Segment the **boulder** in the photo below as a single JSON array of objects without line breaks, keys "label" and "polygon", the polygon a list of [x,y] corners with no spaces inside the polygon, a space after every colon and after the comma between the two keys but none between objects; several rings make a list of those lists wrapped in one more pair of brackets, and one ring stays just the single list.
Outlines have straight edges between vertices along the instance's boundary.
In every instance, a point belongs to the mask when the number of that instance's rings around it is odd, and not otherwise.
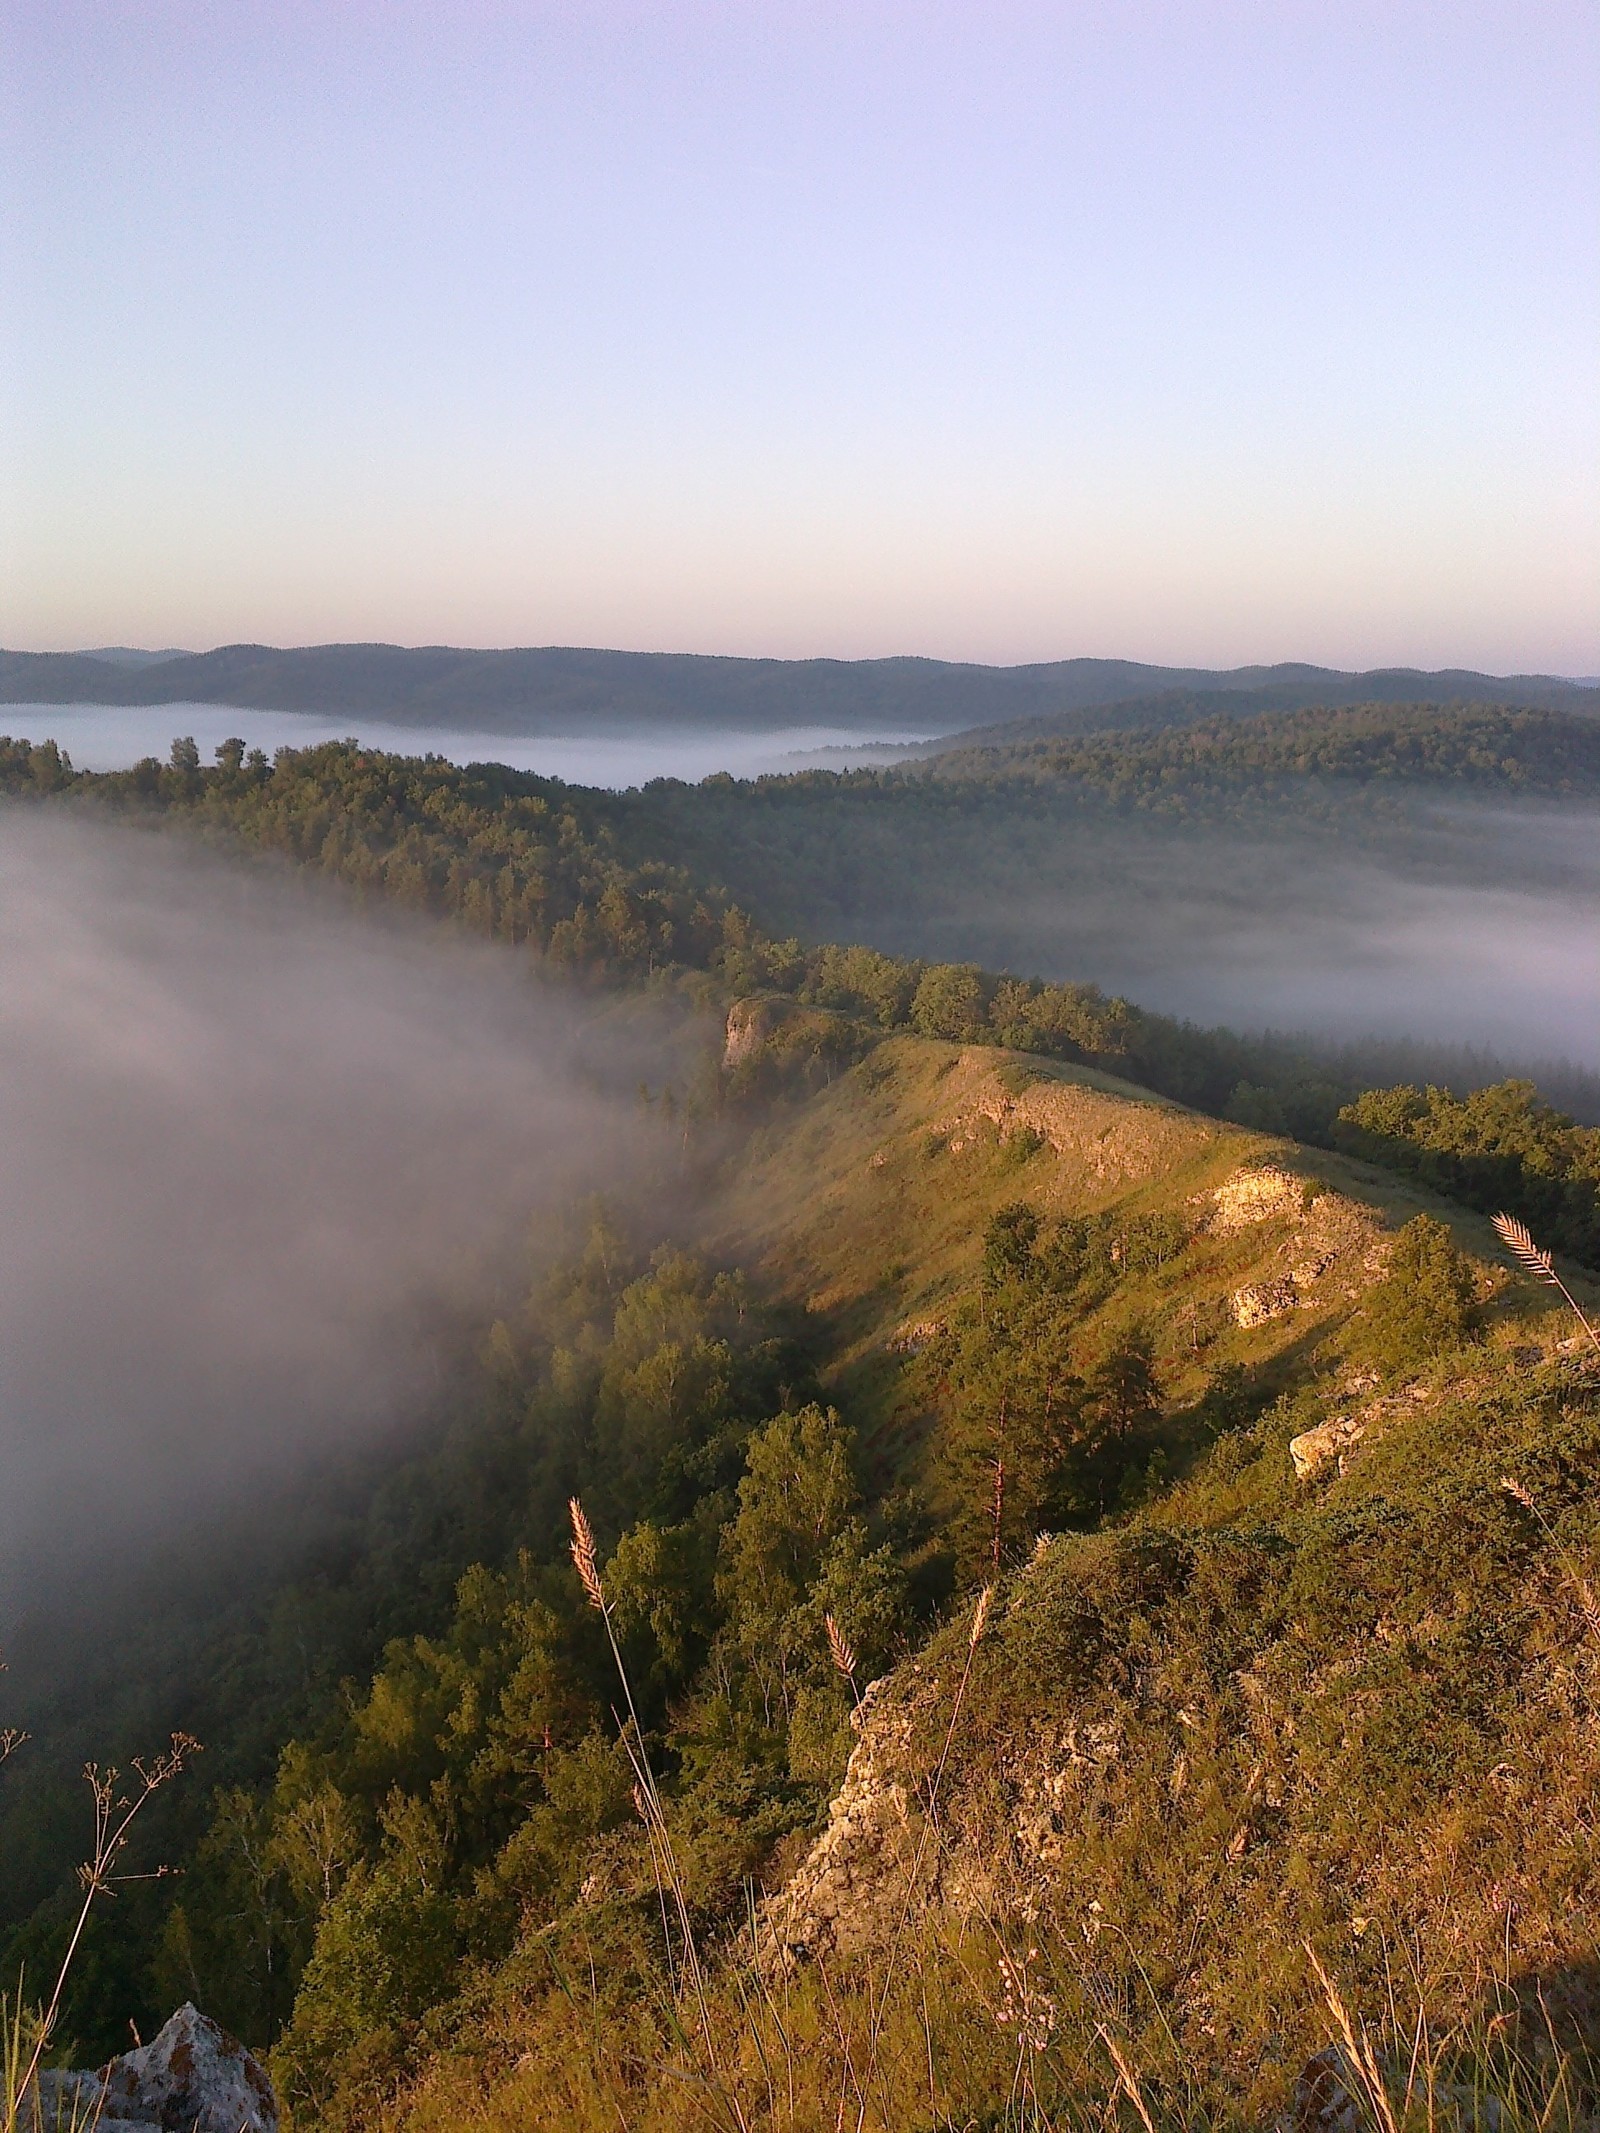
[{"label": "boulder", "polygon": [[1280,1278],[1245,1287],[1235,1292],[1232,1301],[1236,1323],[1242,1328],[1249,1329],[1295,1310],[1300,1300],[1298,1290],[1292,1274]]},{"label": "boulder", "polygon": [[1370,2113],[1363,2107],[1364,2085],[1344,2047],[1333,2043],[1314,2055],[1306,2064],[1297,2078],[1289,2124],[1294,2133],[1362,2133]]},{"label": "boulder", "polygon": [[38,2077],[36,2095],[22,2122],[25,2133],[78,2133],[90,2127],[102,2133],[278,2133],[278,2111],[270,2079],[251,2053],[189,2003],[172,2016],[153,2040],[91,2072],[46,2071]]},{"label": "boulder", "polygon": [[1339,1472],[1343,1473],[1345,1455],[1361,1442],[1366,1432],[1364,1418],[1344,1414],[1292,1438],[1288,1446],[1296,1478],[1302,1481],[1309,1480],[1331,1460],[1338,1462]]}]

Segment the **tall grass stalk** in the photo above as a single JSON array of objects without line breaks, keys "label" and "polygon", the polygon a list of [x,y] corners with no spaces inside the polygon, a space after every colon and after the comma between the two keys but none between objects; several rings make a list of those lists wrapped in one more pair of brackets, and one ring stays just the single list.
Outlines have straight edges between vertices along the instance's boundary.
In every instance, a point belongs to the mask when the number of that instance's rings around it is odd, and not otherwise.
[{"label": "tall grass stalk", "polygon": [[[635,1803],[645,1826],[658,1893],[664,1908],[668,1889],[678,1918],[684,1966],[693,1994],[712,2088],[731,2113],[740,2133],[748,2133],[748,2121],[740,2101],[721,2079],[704,1969],[699,1954],[683,1877],[676,1857],[659,1788],[647,1752],[644,1735],[599,1568],[594,1534],[578,1497],[568,1500],[572,1535],[571,1558],[589,1604],[601,1617],[625,1699],[629,1723],[619,1729],[636,1780]],[[667,1942],[670,1977],[670,1933]]]},{"label": "tall grass stalk", "polygon": [[986,1585],[978,1595],[970,1625],[967,1649],[939,1759],[931,1783],[923,1822],[888,1955],[881,1994],[876,2000],[870,2021],[865,2072],[860,2084],[861,2101],[857,2119],[857,2133],[864,2127],[867,2105],[866,2096],[875,2075],[883,2025],[905,1931],[920,1880],[928,1840],[936,1826],[938,1797],[949,1760],[978,1647],[986,1625],[993,1596],[993,1585]]},{"label": "tall grass stalk", "polygon": [[1537,1245],[1526,1225],[1515,1217],[1503,1212],[1492,1217],[1493,1227],[1508,1250],[1530,1276],[1542,1284],[1555,1288],[1567,1303],[1590,1342],[1600,1351],[1600,1332],[1584,1312],[1555,1268],[1552,1254]]}]

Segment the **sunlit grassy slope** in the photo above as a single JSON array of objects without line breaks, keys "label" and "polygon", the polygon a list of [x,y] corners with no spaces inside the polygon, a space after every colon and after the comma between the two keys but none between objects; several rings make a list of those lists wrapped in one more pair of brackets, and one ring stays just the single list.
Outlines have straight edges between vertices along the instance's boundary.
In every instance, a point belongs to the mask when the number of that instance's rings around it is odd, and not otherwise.
[{"label": "sunlit grassy slope", "polygon": [[[604,1891],[566,1920],[529,1923],[518,1955],[457,2008],[389,2124],[637,2126],[1042,2128],[1138,2117],[1165,2125],[1265,2125],[1289,2107],[1306,2060],[1341,2034],[1314,1952],[1353,2021],[1373,2023],[1370,2085],[1350,2071],[1347,2124],[1575,2125],[1592,2109],[1600,1874],[1594,1838],[1600,1711],[1600,1387],[1575,1320],[1505,1274],[1487,1225],[1363,1167],[1203,1118],[1097,1074],[981,1050],[894,1037],[824,1089],[777,1105],[715,1207],[717,1238],[826,1330],[831,1389],[888,1476],[916,1463],[916,1357],[976,1292],[989,1218],[1022,1201],[1046,1215],[1177,1216],[1187,1241],[1168,1262],[1117,1281],[1078,1328],[1085,1361],[1136,1321],[1152,1330],[1165,1410],[1165,1457],[1100,1529],[1058,1535],[1005,1565],[975,1644],[971,1594],[953,1599],[948,1626],[874,1686],[856,1717],[850,1765],[816,1840],[790,1841],[758,1871],[755,1924],[708,1926],[706,1997],[651,2004],[607,1982],[616,1918]],[[1398,1231],[1420,1211],[1444,1220],[1469,1258],[1479,1320],[1471,1340],[1376,1366],[1361,1344]],[[1315,1472],[1298,1477],[1289,1442],[1332,1430]]]},{"label": "sunlit grassy slope", "polygon": [[[1091,1069],[898,1035],[806,1102],[780,1110],[746,1148],[712,1222],[717,1245],[825,1320],[838,1381],[854,1395],[883,1384],[895,1354],[977,1279],[985,1226],[999,1208],[1025,1201],[1047,1217],[1116,1211],[1131,1216],[1166,1213],[1203,1224],[1216,1191],[1244,1172],[1266,1168],[1301,1180],[1308,1208],[1327,1195],[1381,1235],[1425,1211],[1448,1224],[1463,1249],[1496,1266],[1500,1258],[1489,1223],[1375,1167],[1226,1124]],[[1154,1317],[1163,1343],[1169,1400],[1181,1406],[1223,1359],[1258,1368],[1288,1348],[1301,1350],[1349,1305],[1372,1268],[1345,1263],[1341,1278],[1307,1283],[1294,1311],[1246,1330],[1234,1324],[1231,1300],[1240,1289],[1282,1276],[1307,1209],[1286,1214],[1284,1193],[1265,1198],[1263,1221],[1226,1220],[1170,1269],[1122,1283],[1103,1313],[1113,1322]]]}]

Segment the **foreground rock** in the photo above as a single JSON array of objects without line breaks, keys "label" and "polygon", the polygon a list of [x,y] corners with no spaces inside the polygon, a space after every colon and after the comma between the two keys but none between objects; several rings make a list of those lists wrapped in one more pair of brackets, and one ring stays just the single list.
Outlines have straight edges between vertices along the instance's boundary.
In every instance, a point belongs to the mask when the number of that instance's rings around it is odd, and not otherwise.
[{"label": "foreground rock", "polygon": [[92,2126],[99,2133],[239,2133],[277,2133],[279,2118],[271,2081],[252,2054],[191,2004],[179,2009],[151,2042],[92,2072],[47,2071],[39,2076],[36,2098],[22,2120],[25,2133],[77,2133]]}]

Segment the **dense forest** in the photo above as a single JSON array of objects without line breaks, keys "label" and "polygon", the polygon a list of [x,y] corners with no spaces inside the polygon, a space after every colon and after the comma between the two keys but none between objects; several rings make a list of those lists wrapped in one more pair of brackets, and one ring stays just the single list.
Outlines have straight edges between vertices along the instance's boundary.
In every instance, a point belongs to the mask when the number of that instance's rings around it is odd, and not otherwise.
[{"label": "dense forest", "polygon": [[[1470,1796],[1492,1800],[1503,1756],[1573,1753],[1583,1711],[1548,1702],[1586,1549],[1596,1413],[1590,1380],[1525,1343],[1549,1338],[1431,1215],[1407,1220],[1361,1310],[1314,1320],[1315,1344],[1237,1328],[1228,1293],[1259,1264],[1260,1241],[1202,1220],[1194,1184],[1219,1175],[1213,1139],[1171,1147],[1153,1192],[1082,1216],[1050,1211],[1051,1151],[1028,1131],[960,1149],[918,1126],[917,1097],[949,1087],[954,1051],[906,1036],[788,1114],[801,1136],[819,1099],[847,1126],[864,1106],[903,1105],[904,1252],[916,1254],[930,1196],[978,1224],[963,1280],[889,1371],[838,1371],[838,1333],[757,1279],[597,1210],[482,1343],[445,1439],[357,1491],[337,1532],[284,1532],[276,1574],[218,1579],[219,1625],[154,1584],[123,1603],[146,1618],[140,1662],[70,1714],[116,1751],[159,1716],[203,1738],[205,1757],[163,1793],[131,1864],[182,1873],[127,1883],[94,1919],[75,1973],[62,2049],[91,2057],[190,1996],[264,2047],[297,2126],[450,2125],[505,2086],[502,2124],[516,2124],[528,2080],[568,2124],[699,2124],[682,2084],[711,2091],[711,2123],[822,2124],[873,2024],[874,1974],[821,1962],[764,2000],[747,1936],[800,1929],[763,1910],[805,1858],[885,1673],[926,1646],[934,1677],[882,1719],[928,1768],[961,1726],[942,1843],[993,1850],[998,1774],[1045,1720],[1141,1744],[1112,1795],[1093,1745],[1067,1763],[1087,1848],[1062,1851],[1060,1903],[1017,1916],[1009,1892],[973,1948],[917,1933],[868,2077],[874,2124],[912,2123],[925,2039],[951,2111],[1003,2094],[1019,2060],[1037,2097],[1065,2108],[1107,2020],[1176,2107],[1274,2092],[1273,2036],[1308,2023],[1307,1979],[1240,1947],[1200,1894],[1222,1869],[1343,1948],[1370,1992],[1385,1954],[1349,1937],[1365,1909],[1462,1957],[1480,1935],[1486,1804],[1438,1886],[1404,1864]],[[71,1806],[53,1707],[36,1695],[3,1813],[12,1967],[46,1972],[70,1921]],[[1284,1439],[1323,1426],[1353,1384],[1411,1414],[1419,1382],[1456,1450],[1445,1469],[1395,1449],[1348,1486],[1306,1496],[1289,1474]],[[1498,1865],[1540,1902],[1588,1887],[1559,1794]],[[1577,2067],[1552,1953],[1573,1945],[1570,1903],[1526,1940]],[[1373,1631],[1394,1605],[1451,1610],[1450,1638],[1391,1646]],[[797,1176],[781,1105],[762,1110],[767,1170]],[[837,1255],[858,1252],[825,1154],[820,1184]],[[1248,1715],[1257,1674],[1297,1723],[1265,1736]],[[1128,1935],[1072,1954],[1076,1917]],[[1473,2002],[1439,1975],[1428,1989],[1470,2022]],[[1373,1823],[1392,1832],[1390,1880],[1367,1840]],[[50,1655],[20,1652],[19,1691]],[[1497,1487],[1507,1469],[1534,1511]]]},{"label": "dense forest", "polygon": [[1003,878],[1006,852],[1020,850],[1017,880],[1063,837],[1088,854],[1084,872],[1109,861],[1107,836],[1148,825],[1170,842],[1176,831],[1238,830],[1414,853],[1430,807],[1463,802],[1592,804],[1600,789],[1600,720],[1494,706],[1369,705],[1213,721],[1159,734],[1101,734],[1070,741],[950,750],[912,766],[736,780],[711,777],[695,788],[659,780],[633,803],[638,814],[698,865],[719,857],[731,879],[757,887],[776,909],[821,908],[828,883],[835,909],[869,909],[875,888],[907,869],[920,880],[958,863],[966,878]]},{"label": "dense forest", "polygon": [[[935,930],[946,900],[1049,875],[1048,860],[1028,841],[1029,807],[1013,783],[875,773],[657,785],[615,795],[501,767],[394,757],[342,743],[266,756],[230,742],[205,766],[190,741],[123,774],[79,774],[54,746],[0,739],[0,792],[102,804],[129,821],[162,821],[210,839],[288,858],[369,896],[449,917],[476,933],[531,950],[557,969],[593,981],[678,983],[719,1004],[764,990],[834,1015],[796,1024],[791,1040],[830,1059],[895,1026],[1096,1064],[1179,1100],[1319,1141],[1386,1063],[1414,1073],[1403,1048],[1323,1046],[1193,1027],[1078,983],[1059,984],[830,939],[830,922],[905,899],[924,902]],[[1384,784],[1454,792],[1462,781],[1569,796],[1600,771],[1600,727],[1535,713],[1366,710],[1269,719],[1196,736],[1085,744],[1092,760],[1113,766],[1096,794],[1120,815],[1126,792],[1181,808],[1191,757],[1196,807],[1221,786],[1257,795],[1248,780],[1263,766],[1362,762]],[[1072,866],[1093,876],[1102,852],[1094,844],[1067,852]],[[1037,818],[1044,845],[1059,853],[1053,798]],[[1600,1094],[1579,1074],[1573,1092],[1588,1105]],[[1301,799],[1292,816],[1297,833],[1315,810]]]},{"label": "dense forest", "polygon": [[[763,992],[815,1011],[790,1022],[784,1047],[824,1074],[889,1028],[1092,1064],[1204,1110],[1330,1145],[1343,1107],[1361,1097],[1384,1053],[1195,1028],[1080,984],[1059,984],[817,938],[844,885],[865,866],[864,898],[885,880],[914,881],[937,852],[925,811],[965,813],[975,781],[816,773],[744,784],[723,777],[614,795],[495,766],[393,757],[341,742],[267,757],[229,742],[208,767],[190,741],[123,774],[79,774],[56,747],[0,738],[0,792],[108,807],[122,820],[167,824],[215,841],[289,859],[351,888],[533,952],[555,969],[589,982],[673,984],[717,1006]],[[1326,765],[1390,785],[1455,790],[1462,781],[1567,796],[1600,782],[1600,727],[1536,712],[1365,709],[1278,717],[1186,735],[1083,744],[1087,760],[1110,768],[1091,794],[1113,808],[1201,804],[1219,791],[1259,794],[1258,774],[1317,783]],[[1530,1179],[1593,1177],[1592,1136],[1534,1147],[1538,1132],[1514,1122],[1479,1153],[1525,1167]],[[804,933],[775,934],[729,894],[742,875],[782,917],[808,916]],[[887,844],[841,849],[853,820]],[[981,842],[990,788],[978,782],[974,823]],[[1530,1218],[1551,1213],[1548,1196],[1531,1187]],[[1532,1092],[1507,1107],[1536,1114]]]}]

